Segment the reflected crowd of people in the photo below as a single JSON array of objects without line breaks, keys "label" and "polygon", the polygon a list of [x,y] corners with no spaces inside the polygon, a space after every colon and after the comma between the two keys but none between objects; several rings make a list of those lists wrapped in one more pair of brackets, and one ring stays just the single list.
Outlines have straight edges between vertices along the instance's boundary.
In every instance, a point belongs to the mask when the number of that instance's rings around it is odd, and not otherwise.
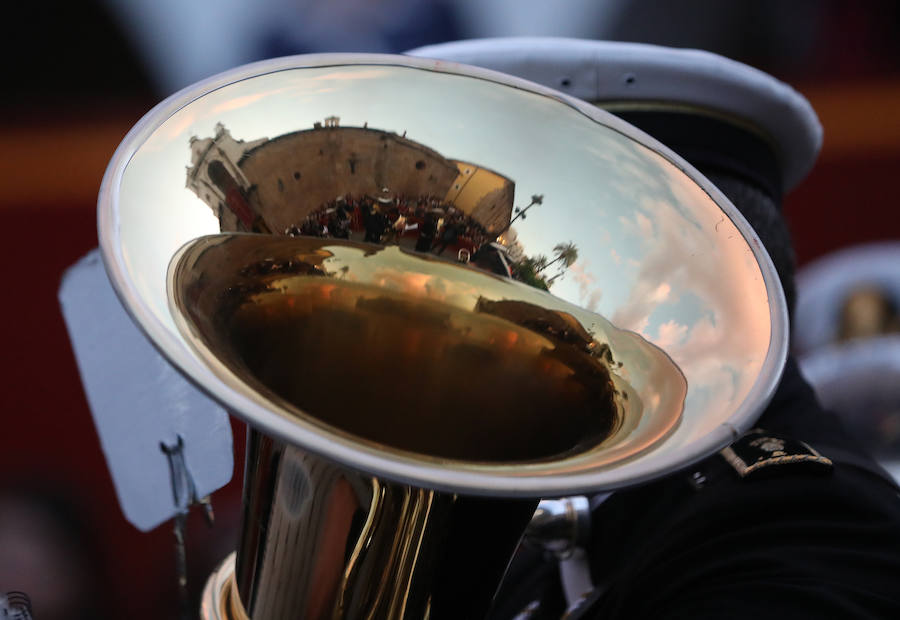
[{"label": "reflected crowd of people", "polygon": [[437,255],[448,253],[462,262],[468,262],[483,247],[495,239],[478,221],[454,206],[434,196],[423,196],[412,198],[401,196],[388,197],[354,196],[348,194],[329,201],[308,215],[303,221],[288,228],[284,233],[291,236],[308,236],[358,240],[386,245],[392,244],[412,247],[419,252],[431,252]]}]

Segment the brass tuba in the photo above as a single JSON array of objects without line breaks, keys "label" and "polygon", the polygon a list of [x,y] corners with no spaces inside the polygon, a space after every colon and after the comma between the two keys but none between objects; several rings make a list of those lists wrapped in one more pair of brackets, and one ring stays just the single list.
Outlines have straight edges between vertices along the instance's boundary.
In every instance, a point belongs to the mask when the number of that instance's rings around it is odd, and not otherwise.
[{"label": "brass tuba", "polygon": [[631,126],[583,102],[518,79],[486,70],[409,57],[328,55],[280,59],[239,68],[180,92],[156,107],[127,136],[109,166],[100,195],[99,232],[106,270],[123,303],[147,335],[175,366],[249,425],[241,536],[236,550],[206,584],[204,618],[471,618],[485,615],[538,499],[619,488],[661,476],[723,447],[750,425],[774,389],[785,357],[786,311],[775,271],[752,230],[722,194],[675,154]]}]

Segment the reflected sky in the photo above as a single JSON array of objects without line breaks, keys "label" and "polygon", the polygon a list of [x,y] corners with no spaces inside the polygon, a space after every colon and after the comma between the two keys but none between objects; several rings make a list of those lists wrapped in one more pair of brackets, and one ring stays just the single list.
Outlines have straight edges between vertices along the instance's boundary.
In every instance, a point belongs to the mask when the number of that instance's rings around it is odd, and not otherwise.
[{"label": "reflected sky", "polygon": [[[248,141],[306,129],[334,114],[343,126],[362,126],[396,132],[438,151],[444,157],[473,163],[496,171],[515,181],[515,206],[526,206],[533,194],[542,194],[545,200],[513,225],[526,254],[552,256],[555,244],[575,242],[580,257],[550,289],[554,295],[609,318],[619,328],[635,331],[665,350],[685,373],[689,387],[686,413],[704,410],[711,425],[718,424],[745,399],[759,373],[769,348],[770,314],[765,285],[752,251],[734,224],[699,186],[659,154],[552,98],[474,78],[403,67],[381,66],[345,66],[282,71],[241,81],[202,96],[166,120],[135,153],[122,176],[119,211],[124,259],[139,291],[165,326],[175,331],[166,301],[165,274],[171,257],[182,244],[198,236],[218,232],[218,222],[207,205],[185,186],[185,170],[190,164],[189,138],[213,136],[216,123],[222,123],[236,139]],[[677,441],[689,441],[709,431],[707,423],[690,425]]]}]

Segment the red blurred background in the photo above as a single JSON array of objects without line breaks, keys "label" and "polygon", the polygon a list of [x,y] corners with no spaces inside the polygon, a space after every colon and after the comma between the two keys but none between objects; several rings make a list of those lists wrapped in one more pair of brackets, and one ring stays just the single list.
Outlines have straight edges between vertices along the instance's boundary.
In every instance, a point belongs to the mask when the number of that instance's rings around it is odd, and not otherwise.
[{"label": "red blurred background", "polygon": [[[0,184],[0,214],[5,225],[0,281],[7,288],[0,306],[3,348],[0,399],[0,541],[23,536],[10,525],[13,516],[44,513],[58,517],[47,524],[31,519],[53,568],[34,575],[9,561],[0,542],[0,591],[23,590],[32,595],[37,618],[151,618],[175,616],[174,544],[169,523],[145,535],[126,523],[119,509],[84,396],[56,297],[63,271],[97,244],[95,207],[101,176],[118,142],[143,113],[167,94],[105,3],[87,2],[26,9],[12,21],[31,37],[6,39],[6,57],[13,60],[0,117],[0,152],[4,153]],[[791,83],[812,102],[825,128],[825,145],[814,171],[785,201],[800,265],[832,251],[863,242],[900,239],[900,221],[893,192],[900,165],[900,45],[895,28],[900,16],[895,2],[849,1],[817,2],[816,23],[746,23],[720,46],[723,37],[680,38],[641,10],[647,3],[635,2],[631,20],[622,20],[617,38],[707,48],[751,64]],[[209,531],[196,514],[189,522],[188,563],[195,598],[211,568],[234,546],[241,474],[213,498],[219,522]],[[805,33],[802,53],[775,45],[766,33],[793,31]],[[258,48],[258,55],[308,50],[270,39]],[[468,35],[463,25],[441,30],[442,37]],[[243,430],[235,424],[235,442],[242,453]]]}]

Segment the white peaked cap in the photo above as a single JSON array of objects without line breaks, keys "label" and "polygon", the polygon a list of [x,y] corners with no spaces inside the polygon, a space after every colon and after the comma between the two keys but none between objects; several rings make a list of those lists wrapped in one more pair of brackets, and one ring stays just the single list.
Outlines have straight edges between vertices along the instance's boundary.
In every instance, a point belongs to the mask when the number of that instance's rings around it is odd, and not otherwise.
[{"label": "white peaked cap", "polygon": [[790,86],[750,66],[705,51],[671,48],[646,44],[557,38],[497,38],[470,40],[427,46],[405,52],[410,55],[445,60],[482,67],[521,77],[611,110],[615,113],[632,108],[671,109],[730,120],[758,134],[773,149],[780,175],[779,186],[789,190],[799,183],[813,166],[822,144],[822,127],[809,102]]}]

